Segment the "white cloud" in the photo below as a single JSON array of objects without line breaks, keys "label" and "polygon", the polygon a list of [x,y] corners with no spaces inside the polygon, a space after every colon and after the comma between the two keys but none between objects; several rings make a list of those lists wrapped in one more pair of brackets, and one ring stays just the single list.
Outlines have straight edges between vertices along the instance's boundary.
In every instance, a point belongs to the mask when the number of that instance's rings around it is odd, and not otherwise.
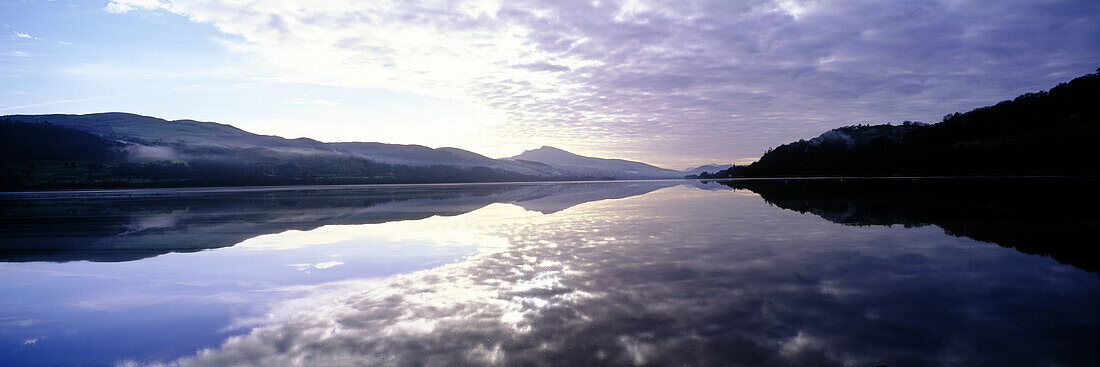
[{"label": "white cloud", "polygon": [[287,104],[302,105],[334,106],[340,105],[340,103],[332,101],[321,99],[314,98],[312,99],[304,97],[298,97],[286,102]]},{"label": "white cloud", "polygon": [[28,33],[14,32],[17,38],[28,39],[35,40],[39,40],[41,39],[30,35]]},{"label": "white cloud", "polygon": [[157,0],[110,0],[104,9],[109,12],[119,14],[125,13],[137,9],[152,9],[165,8],[169,5]]},{"label": "white cloud", "polygon": [[34,56],[30,53],[22,51],[13,51],[9,54],[12,56],[19,57],[30,57]]},{"label": "white cloud", "polygon": [[809,1],[787,0],[777,0],[776,3],[777,9],[787,14],[796,19],[798,19],[812,7],[816,2]]},{"label": "white cloud", "polygon": [[108,12],[118,14],[126,13],[134,9],[132,6],[122,3],[117,3],[113,1],[107,4],[104,9]]},{"label": "white cloud", "polygon": [[295,269],[308,272],[310,268],[322,270],[338,266],[344,264],[344,262],[336,261],[330,261],[326,262],[322,262],[314,264],[305,263],[295,264],[288,264],[288,266],[295,268]]},{"label": "white cloud", "polygon": [[317,269],[321,270],[330,268],[344,264],[344,262],[336,261],[330,261],[326,262],[323,262],[312,265]]},{"label": "white cloud", "polygon": [[9,111],[39,107],[53,106],[54,105],[87,101],[105,98],[107,96],[99,96],[95,97],[73,99],[53,100],[21,105],[9,106],[0,106],[0,111]]},{"label": "white cloud", "polygon": [[131,5],[111,1],[107,5],[103,10],[107,10],[107,12],[119,14],[123,13],[128,12],[134,9]]}]

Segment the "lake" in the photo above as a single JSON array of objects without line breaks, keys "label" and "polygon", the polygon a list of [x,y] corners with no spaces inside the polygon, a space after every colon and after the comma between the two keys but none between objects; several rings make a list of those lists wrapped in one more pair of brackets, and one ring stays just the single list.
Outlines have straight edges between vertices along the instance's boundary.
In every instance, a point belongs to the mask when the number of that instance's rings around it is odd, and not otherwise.
[{"label": "lake", "polygon": [[830,180],[670,181],[121,190],[0,194],[0,366],[212,365],[742,365],[749,366],[1100,365],[1095,349],[1100,342],[1100,266],[1091,251],[1100,232],[1095,179],[834,179]]}]

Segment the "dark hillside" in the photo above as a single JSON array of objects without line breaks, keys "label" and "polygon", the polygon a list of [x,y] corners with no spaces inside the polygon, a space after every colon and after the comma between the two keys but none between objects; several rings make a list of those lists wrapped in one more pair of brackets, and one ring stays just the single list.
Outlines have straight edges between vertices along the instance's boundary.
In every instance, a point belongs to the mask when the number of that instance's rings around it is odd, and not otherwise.
[{"label": "dark hillside", "polygon": [[91,162],[105,162],[115,160],[121,156],[119,150],[123,144],[85,132],[50,124],[22,123],[0,118],[0,161],[18,161],[49,160]]},{"label": "dark hillside", "polygon": [[[111,133],[99,135],[45,122],[20,122],[0,118],[0,189],[18,189],[208,186],[323,184],[472,182],[527,181],[540,178],[509,171],[479,166],[467,167],[443,164],[427,165],[410,165],[385,163],[342,152],[323,150],[290,149],[250,146],[237,148],[215,145],[190,145],[177,142],[163,145],[149,146],[130,141],[123,142],[110,139]],[[235,129],[227,125],[200,123],[202,127]],[[460,150],[435,150],[423,148],[432,153],[453,154]],[[162,152],[165,156],[150,156],[148,151]]]},{"label": "dark hillside", "polygon": [[1100,141],[1100,73],[1083,76],[1043,92],[1024,94],[1012,100],[962,113],[946,115],[941,123],[933,124],[906,122],[900,125],[856,125],[831,130],[815,138],[782,145],[765,153],[759,161],[748,166],[734,167],[709,177],[843,176],[954,175],[1091,175],[1100,174],[1095,145]]}]

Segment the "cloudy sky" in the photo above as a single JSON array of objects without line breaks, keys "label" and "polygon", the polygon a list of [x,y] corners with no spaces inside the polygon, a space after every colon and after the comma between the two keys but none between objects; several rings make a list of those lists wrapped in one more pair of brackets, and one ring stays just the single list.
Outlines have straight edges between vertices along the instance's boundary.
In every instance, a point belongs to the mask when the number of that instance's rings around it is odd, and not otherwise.
[{"label": "cloudy sky", "polygon": [[492,1],[374,1],[344,0],[301,2],[278,0],[4,0],[0,8],[0,114],[125,111],[171,119],[187,118],[228,123],[258,133],[332,141],[374,141],[460,147],[498,158],[545,144],[588,155],[634,159],[674,168],[713,162],[751,161],[768,148],[852,123],[939,121],[944,114],[995,103],[1024,92],[1041,90],[1100,68],[1100,3],[1094,0],[990,1],[945,0],[909,1],[754,0],[702,2],[678,1]]}]

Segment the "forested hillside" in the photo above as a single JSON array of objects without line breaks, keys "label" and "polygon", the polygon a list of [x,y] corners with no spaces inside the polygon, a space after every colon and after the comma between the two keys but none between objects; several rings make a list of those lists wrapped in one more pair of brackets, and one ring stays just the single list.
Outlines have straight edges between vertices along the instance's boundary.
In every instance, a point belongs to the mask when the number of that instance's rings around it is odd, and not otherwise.
[{"label": "forested hillside", "polygon": [[391,183],[518,181],[544,179],[488,167],[465,167],[446,165],[408,165],[383,163],[340,152],[308,151],[262,147],[235,149],[206,145],[191,145],[150,146],[112,139],[86,132],[47,123],[27,123],[0,119],[0,189],[19,189],[109,187],[156,187],[179,186]]},{"label": "forested hillside", "polygon": [[1014,99],[963,113],[950,114],[937,124],[906,122],[899,125],[854,125],[831,130],[815,138],[782,145],[768,151],[756,162],[747,166],[738,166],[701,177],[847,176],[954,175],[1100,175],[1096,145],[1100,138],[1100,72],[1080,77],[1046,91],[1024,94]]}]

